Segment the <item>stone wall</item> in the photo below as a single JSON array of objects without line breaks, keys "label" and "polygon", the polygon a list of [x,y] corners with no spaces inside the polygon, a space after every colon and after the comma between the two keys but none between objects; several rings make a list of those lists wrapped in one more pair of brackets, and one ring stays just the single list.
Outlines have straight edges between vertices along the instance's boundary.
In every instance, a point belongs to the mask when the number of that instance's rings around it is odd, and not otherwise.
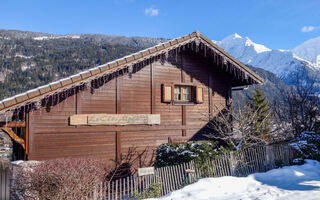
[{"label": "stone wall", "polygon": [[0,131],[0,160],[2,160],[11,161],[12,159],[13,146],[12,141],[9,135],[1,130]]}]

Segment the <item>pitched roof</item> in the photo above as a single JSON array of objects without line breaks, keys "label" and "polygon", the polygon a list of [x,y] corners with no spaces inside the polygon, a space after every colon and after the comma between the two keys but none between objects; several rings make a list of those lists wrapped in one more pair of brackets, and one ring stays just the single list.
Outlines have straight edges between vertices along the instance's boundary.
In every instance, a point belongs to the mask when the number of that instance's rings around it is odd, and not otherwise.
[{"label": "pitched roof", "polygon": [[42,99],[47,96],[53,94],[62,90],[76,86],[92,80],[100,76],[110,73],[128,66],[134,64],[138,63],[146,59],[163,54],[168,51],[182,46],[194,41],[197,40],[216,52],[219,55],[223,56],[225,62],[233,65],[245,75],[245,77],[250,78],[252,83],[262,83],[263,79],[239,61],[223,50],[218,46],[199,32],[199,30],[190,34],[174,39],[168,41],[164,43],[159,44],[155,46],[107,63],[90,69],[86,71],[77,74],[51,83],[28,91],[26,92],[0,101],[0,112],[2,113],[6,111],[11,110],[37,100]]}]

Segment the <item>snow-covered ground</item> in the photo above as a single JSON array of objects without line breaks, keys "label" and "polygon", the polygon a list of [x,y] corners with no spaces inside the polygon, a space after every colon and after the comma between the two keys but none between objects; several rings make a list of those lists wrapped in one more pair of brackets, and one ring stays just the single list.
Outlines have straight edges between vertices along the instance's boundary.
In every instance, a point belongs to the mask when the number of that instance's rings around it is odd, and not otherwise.
[{"label": "snow-covered ground", "polygon": [[243,178],[235,177],[207,178],[201,179],[195,183],[173,192],[159,199],[160,200],[212,200],[252,200],[250,199],[259,200],[316,200],[320,200],[320,162],[312,160],[307,160],[304,165],[289,166],[278,169],[271,170],[265,173],[256,173]]}]

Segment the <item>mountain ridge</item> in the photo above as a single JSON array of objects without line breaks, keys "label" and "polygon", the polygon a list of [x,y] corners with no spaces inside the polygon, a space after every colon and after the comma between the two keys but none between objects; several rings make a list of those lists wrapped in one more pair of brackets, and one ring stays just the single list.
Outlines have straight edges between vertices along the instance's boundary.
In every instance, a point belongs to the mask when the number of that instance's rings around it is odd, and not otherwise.
[{"label": "mountain ridge", "polygon": [[243,37],[236,33],[227,37],[220,41],[213,41],[218,45],[233,56],[245,64],[264,69],[274,73],[285,82],[290,85],[294,83],[293,76],[297,71],[306,71],[310,79],[315,79],[316,81],[320,81],[320,77],[317,77],[320,72],[320,67],[309,61],[299,57],[290,50],[270,49],[263,45],[255,43],[247,37]]},{"label": "mountain ridge", "polygon": [[85,41],[106,42],[113,45],[119,44],[131,46],[137,46],[142,48],[146,48],[156,44],[168,41],[168,39],[162,38],[158,38],[144,37],[134,36],[130,37],[114,35],[92,34],[53,34],[38,32],[11,30],[0,29],[0,39],[31,39],[38,40],[63,39],[82,39]]},{"label": "mountain ridge", "polygon": [[320,35],[319,37],[313,38],[306,41],[299,45],[293,49],[292,50],[293,53],[300,57],[313,63],[319,67],[320,67]]}]

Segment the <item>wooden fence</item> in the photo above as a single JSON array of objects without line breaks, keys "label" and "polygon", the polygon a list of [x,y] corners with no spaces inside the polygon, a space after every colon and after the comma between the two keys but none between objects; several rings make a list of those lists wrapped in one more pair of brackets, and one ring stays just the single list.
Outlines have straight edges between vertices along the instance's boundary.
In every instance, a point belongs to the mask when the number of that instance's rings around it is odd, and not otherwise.
[{"label": "wooden fence", "polygon": [[201,164],[192,161],[178,165],[156,168],[154,175],[142,176],[133,175],[125,178],[112,181],[107,183],[101,184],[99,188],[90,199],[118,200],[123,199],[135,199],[136,195],[150,189],[150,187],[158,185],[160,188],[161,196],[181,188],[186,185],[196,182],[198,179],[208,177],[235,176],[239,177],[248,175],[257,172],[264,172],[278,167],[290,165],[295,157],[296,151],[292,148],[288,146],[282,146],[262,146],[234,152],[223,154],[214,159],[208,160]]},{"label": "wooden fence", "polygon": [[0,165],[0,199],[3,200],[9,200],[10,196],[10,184],[11,176],[10,169],[9,167]]}]

